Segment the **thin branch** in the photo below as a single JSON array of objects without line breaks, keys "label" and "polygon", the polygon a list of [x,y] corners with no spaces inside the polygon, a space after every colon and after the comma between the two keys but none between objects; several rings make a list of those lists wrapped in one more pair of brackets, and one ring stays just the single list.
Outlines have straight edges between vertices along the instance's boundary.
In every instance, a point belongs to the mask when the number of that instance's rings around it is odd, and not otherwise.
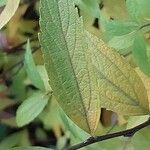
[{"label": "thin branch", "polygon": [[114,138],[122,136],[126,137],[130,137],[132,136],[138,131],[144,128],[149,126],[150,124],[150,117],[147,121],[133,128],[126,130],[118,132],[113,133],[100,136],[95,137],[91,137],[87,139],[87,140],[76,145],[72,146],[66,150],[76,150],[84,147],[95,143],[98,142]]}]

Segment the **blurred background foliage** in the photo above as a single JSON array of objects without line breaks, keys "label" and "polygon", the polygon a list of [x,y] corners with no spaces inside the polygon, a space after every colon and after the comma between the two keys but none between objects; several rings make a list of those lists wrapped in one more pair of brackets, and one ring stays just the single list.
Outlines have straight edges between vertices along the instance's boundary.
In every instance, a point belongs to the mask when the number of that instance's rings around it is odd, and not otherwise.
[{"label": "blurred background foliage", "polygon": [[[89,137],[89,135],[79,128],[66,116],[57,103],[50,87],[48,84],[48,78],[46,73],[38,39],[39,27],[39,11],[38,13],[39,4],[39,0],[22,0],[18,9],[13,17],[5,27],[0,32],[0,150],[9,150],[10,148],[17,147],[38,146],[61,150],[65,149],[71,145],[82,141]],[[149,2],[144,0],[145,3],[141,3],[137,0],[137,5],[132,4],[132,2],[123,0],[74,0],[79,12],[79,15],[83,16],[85,28],[92,33],[106,41],[110,47],[115,48],[137,71],[145,84],[149,94],[150,81],[148,77],[150,75],[149,58],[150,43],[149,45],[150,36],[148,24],[150,23]],[[117,138],[92,145],[83,149],[88,150],[141,150],[149,150],[150,144],[150,133],[149,126],[139,132],[132,138]],[[103,108],[97,131],[98,135],[117,131],[133,127],[145,121],[150,116],[132,117],[124,117]],[[5,7],[1,4],[0,11]],[[20,150],[28,149],[26,148],[21,148]],[[29,39],[28,44],[26,44],[28,39]],[[137,8],[134,6],[141,6]],[[18,150],[20,149],[11,149],[14,150]],[[30,147],[29,150],[33,150]]]}]

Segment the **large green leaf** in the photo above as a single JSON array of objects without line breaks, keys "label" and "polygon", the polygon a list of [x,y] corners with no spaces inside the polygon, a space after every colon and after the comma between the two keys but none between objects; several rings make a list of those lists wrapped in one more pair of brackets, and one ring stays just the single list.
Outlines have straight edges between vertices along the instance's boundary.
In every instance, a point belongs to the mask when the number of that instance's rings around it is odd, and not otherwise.
[{"label": "large green leaf", "polygon": [[23,126],[27,124],[37,117],[42,111],[46,105],[48,101],[49,97],[45,94],[40,92],[36,93],[35,93],[30,97],[23,102],[19,107],[17,111],[16,121],[17,121],[18,126]]},{"label": "large green leaf", "polygon": [[79,126],[87,132],[92,133],[96,130],[99,119],[100,111],[100,106],[122,114],[127,115],[143,114],[148,113],[148,102],[145,89],[139,77],[127,62],[116,53],[107,47],[102,40],[100,40],[83,29],[82,18],[79,18],[77,11],[74,7],[74,5],[71,0],[55,0],[51,1],[45,0],[41,0],[41,9],[40,11],[41,17],[40,21],[41,31],[40,39],[43,51],[46,68],[50,79],[50,84],[54,92],[55,97],[68,116]]},{"label": "large green leaf", "polygon": [[150,76],[150,59],[147,53],[146,47],[146,43],[143,35],[139,32],[139,33],[136,34],[135,40],[133,46],[133,51],[132,49],[134,59],[136,63],[139,67],[146,75]]},{"label": "large green leaf", "polygon": [[74,6],[71,0],[67,1],[58,0],[54,1],[42,0],[41,3],[41,23],[40,21],[42,31],[41,42],[43,49],[44,56],[46,68],[50,79],[50,84],[52,87],[55,96],[66,113],[82,128],[88,132],[93,133],[97,127],[99,119],[100,113],[100,105],[97,87],[97,83],[89,57],[86,53],[86,46],[83,42],[84,35],[81,21],[78,17],[77,11]]}]

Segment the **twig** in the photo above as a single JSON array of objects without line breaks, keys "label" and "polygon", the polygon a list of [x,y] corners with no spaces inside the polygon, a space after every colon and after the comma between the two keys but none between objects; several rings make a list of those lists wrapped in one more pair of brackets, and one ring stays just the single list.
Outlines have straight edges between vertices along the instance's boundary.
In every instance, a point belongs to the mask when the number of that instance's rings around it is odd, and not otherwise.
[{"label": "twig", "polygon": [[71,148],[66,149],[69,150],[76,150],[84,147],[95,143],[98,142],[114,138],[122,136],[126,137],[130,137],[132,136],[138,131],[150,125],[150,117],[147,121],[133,128],[126,130],[118,132],[113,133],[100,136],[95,137],[91,137],[89,138],[85,141],[70,147]]}]

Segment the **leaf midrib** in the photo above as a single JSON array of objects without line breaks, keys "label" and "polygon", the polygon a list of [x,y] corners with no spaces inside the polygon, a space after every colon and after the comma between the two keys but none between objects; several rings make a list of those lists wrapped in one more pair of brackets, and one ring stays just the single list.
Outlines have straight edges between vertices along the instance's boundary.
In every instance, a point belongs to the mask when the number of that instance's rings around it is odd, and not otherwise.
[{"label": "leaf midrib", "polygon": [[[62,31],[63,38],[66,44],[65,44],[67,51],[70,64],[71,64],[73,73],[77,87],[79,93],[80,99],[81,102],[85,113],[87,125],[88,125],[89,131],[91,131],[91,128],[89,124],[87,113],[87,111],[83,102],[83,100],[80,89],[78,81],[76,76],[75,73],[74,67],[72,63],[71,58],[69,51],[69,50],[65,36],[63,30],[62,26],[62,22],[60,14],[60,10],[58,6],[57,4],[57,6],[59,11],[58,15],[60,20],[61,20],[61,24],[60,22],[61,26],[60,27]],[[76,32],[76,23],[77,25],[76,20],[78,19],[75,19],[75,34]],[[69,29],[69,25],[68,27],[66,32],[66,36],[67,34]],[[68,0],[67,1],[68,9],[69,11],[69,7],[70,8],[68,4]],[[76,39],[75,37],[75,41],[74,45],[77,45],[76,44]],[[68,22],[68,25],[70,21],[70,16]],[[91,95],[91,87],[90,89],[90,97]],[[89,70],[88,72],[88,78],[89,76]],[[74,51],[75,49],[75,47],[77,46],[74,46]],[[69,17],[70,15],[68,11]],[[91,96],[90,99],[91,101]]]},{"label": "leaf midrib", "polygon": [[[79,89],[80,89],[79,86],[78,81],[77,83],[77,79],[75,75],[75,71],[72,63],[70,55],[68,51],[68,47],[67,42],[65,38],[65,37],[62,26],[62,22],[60,14],[60,10],[58,5],[55,7],[59,8],[57,10],[59,11],[58,16],[59,16],[59,20],[61,20],[59,23],[60,23],[60,26],[57,27],[61,27],[60,28],[62,32],[62,36],[65,43],[64,46],[66,47],[67,51],[70,64],[72,68],[73,73],[75,80],[77,88],[80,98],[80,100],[82,104],[83,110],[84,108],[85,117],[89,131],[91,131],[91,130],[88,119],[87,120],[88,117],[86,112],[87,112],[83,102],[82,99],[83,99],[81,93]],[[68,0],[67,0],[67,4],[69,7],[68,3]],[[48,4],[49,10],[51,9],[50,8]],[[57,47],[61,50],[58,45]],[[63,87],[62,85],[62,87],[64,90],[65,91],[66,91]],[[50,16],[51,16],[51,12],[50,11]],[[54,41],[56,44],[56,45],[58,44]],[[53,21],[52,18],[51,21]],[[76,33],[76,28],[75,31]],[[50,34],[49,35],[52,37]],[[48,1],[46,2],[48,3]],[[76,21],[75,22],[76,24]]]}]

